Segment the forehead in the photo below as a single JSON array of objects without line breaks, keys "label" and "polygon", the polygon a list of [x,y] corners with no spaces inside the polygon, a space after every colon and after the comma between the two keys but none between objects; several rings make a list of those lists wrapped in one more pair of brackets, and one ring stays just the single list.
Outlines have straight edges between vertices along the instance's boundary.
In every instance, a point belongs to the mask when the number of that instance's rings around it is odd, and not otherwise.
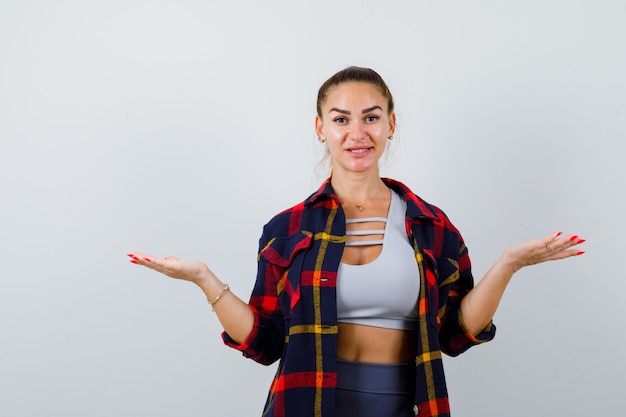
[{"label": "forehead", "polygon": [[333,87],[329,91],[322,108],[331,108],[336,107],[344,109],[348,109],[348,107],[366,108],[375,105],[379,105],[385,112],[387,105],[386,100],[378,88],[378,87],[372,84],[363,82],[346,82]]}]

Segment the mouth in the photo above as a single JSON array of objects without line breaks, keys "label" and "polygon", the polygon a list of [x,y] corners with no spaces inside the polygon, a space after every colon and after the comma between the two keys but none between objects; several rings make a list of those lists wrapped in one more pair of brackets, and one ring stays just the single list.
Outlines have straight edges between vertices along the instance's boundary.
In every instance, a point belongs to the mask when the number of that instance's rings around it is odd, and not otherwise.
[{"label": "mouth", "polygon": [[365,148],[357,148],[347,149],[348,152],[355,154],[360,154],[365,153],[374,148],[370,147],[367,147]]}]

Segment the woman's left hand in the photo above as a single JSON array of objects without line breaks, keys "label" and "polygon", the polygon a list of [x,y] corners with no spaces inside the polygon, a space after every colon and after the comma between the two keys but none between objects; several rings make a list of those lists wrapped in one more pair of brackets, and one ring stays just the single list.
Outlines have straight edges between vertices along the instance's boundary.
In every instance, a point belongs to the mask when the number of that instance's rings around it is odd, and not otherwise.
[{"label": "woman's left hand", "polygon": [[541,263],[548,261],[562,259],[583,254],[584,252],[574,247],[586,241],[577,235],[562,236],[561,231],[546,237],[521,243],[508,247],[497,261],[487,272],[479,282],[463,299],[461,303],[461,310],[466,328],[474,335],[479,334],[491,320],[499,304],[506,287],[511,279],[514,273],[524,267]]},{"label": "woman's left hand", "polygon": [[504,251],[501,259],[513,268],[513,273],[524,267],[537,264],[548,261],[561,259],[584,254],[584,252],[574,247],[586,241],[577,235],[562,236],[562,232],[558,232],[543,238],[521,243],[511,246]]}]

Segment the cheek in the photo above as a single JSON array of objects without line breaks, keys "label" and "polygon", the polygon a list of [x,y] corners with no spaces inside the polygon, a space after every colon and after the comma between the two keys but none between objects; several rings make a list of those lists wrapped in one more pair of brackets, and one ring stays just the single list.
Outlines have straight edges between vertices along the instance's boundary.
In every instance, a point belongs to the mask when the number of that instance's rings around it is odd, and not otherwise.
[{"label": "cheek", "polygon": [[377,124],[374,126],[372,126],[371,132],[376,135],[379,136],[385,135],[388,131],[387,127],[385,125],[381,124]]},{"label": "cheek", "polygon": [[328,128],[324,130],[324,134],[327,139],[330,140],[340,141],[345,135],[347,131],[346,129],[342,129],[341,127],[335,127],[331,128]]}]

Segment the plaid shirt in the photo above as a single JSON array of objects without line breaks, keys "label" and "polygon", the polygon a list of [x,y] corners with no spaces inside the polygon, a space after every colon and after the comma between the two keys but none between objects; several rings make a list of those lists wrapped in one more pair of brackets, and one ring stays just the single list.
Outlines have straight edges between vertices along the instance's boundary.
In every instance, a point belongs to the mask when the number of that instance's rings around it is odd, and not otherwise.
[{"label": "plaid shirt", "polygon": [[[344,212],[330,185],[330,180],[326,180],[319,190],[301,203],[277,215],[263,228],[258,259],[258,275],[249,303],[254,312],[255,320],[253,330],[245,342],[238,344],[224,332],[223,339],[226,344],[243,352],[244,356],[267,365],[280,359],[277,372],[271,385],[263,416],[280,417],[332,417],[334,413],[334,390],[336,382],[337,336],[337,316],[336,289],[337,273],[346,240],[346,225]],[[405,185],[384,177],[385,184],[398,193],[407,202],[406,227],[409,244],[413,245],[420,272],[419,315],[419,329],[417,333],[415,415],[441,417],[450,416],[448,397],[442,363],[442,352],[454,357],[474,345],[493,339],[496,327],[491,324],[478,336],[474,336],[465,329],[460,312],[460,300],[473,286],[469,256],[460,234],[441,210],[416,196]]]}]

